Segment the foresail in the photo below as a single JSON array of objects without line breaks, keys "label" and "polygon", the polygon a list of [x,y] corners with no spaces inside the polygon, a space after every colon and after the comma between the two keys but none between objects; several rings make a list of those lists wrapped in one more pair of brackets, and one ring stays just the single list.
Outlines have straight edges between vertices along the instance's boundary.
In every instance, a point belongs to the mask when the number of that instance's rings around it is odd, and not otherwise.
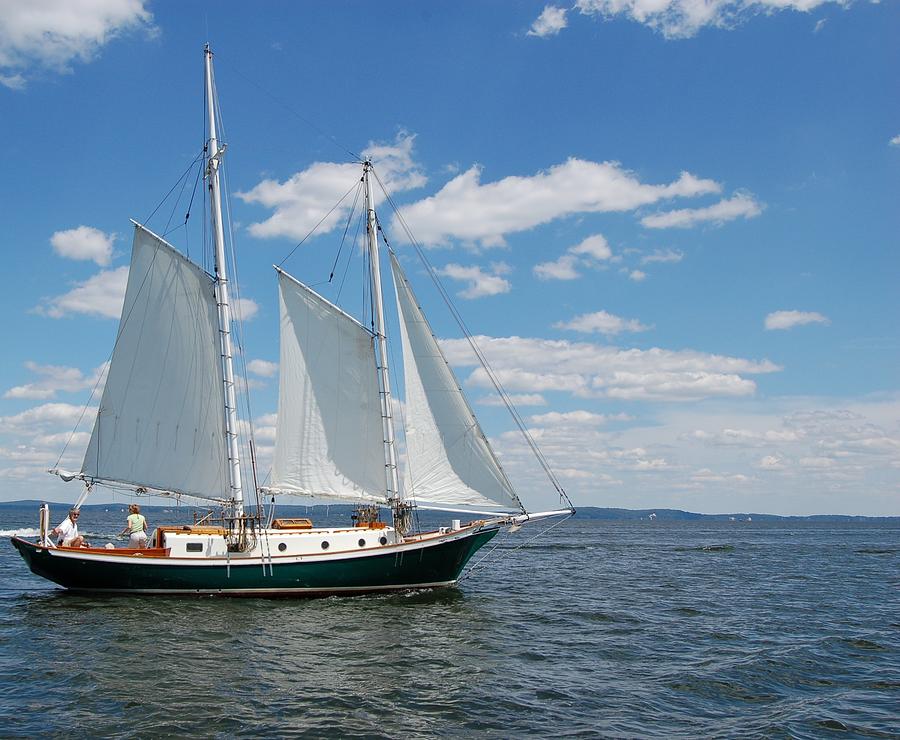
[{"label": "foresail", "polygon": [[405,415],[407,463],[405,485],[408,497],[420,505],[440,507],[455,506],[500,507],[507,510],[522,508],[506,476],[500,467],[452,372],[443,355],[400,267],[395,255],[390,254],[396,292],[402,337],[405,381]]},{"label": "foresail", "polygon": [[279,404],[271,490],[332,499],[379,502],[386,502],[386,485],[383,426],[371,333],[354,319],[286,273],[279,271],[281,331]]},{"label": "foresail", "polygon": [[214,279],[160,238],[136,224],[124,304],[105,388],[81,470],[86,477],[218,499],[226,494],[223,381]]}]

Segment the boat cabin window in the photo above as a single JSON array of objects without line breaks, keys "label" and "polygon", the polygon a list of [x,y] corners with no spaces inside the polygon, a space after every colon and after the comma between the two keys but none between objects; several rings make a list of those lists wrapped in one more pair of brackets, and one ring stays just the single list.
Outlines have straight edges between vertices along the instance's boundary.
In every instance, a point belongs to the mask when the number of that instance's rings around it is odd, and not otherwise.
[{"label": "boat cabin window", "polygon": [[283,543],[279,543],[278,548],[279,551],[284,552],[287,548],[287,547],[286,543],[282,542]]},{"label": "boat cabin window", "polygon": [[190,542],[186,544],[186,548],[187,552],[203,552],[203,543],[199,542]]},{"label": "boat cabin window", "polygon": [[329,542],[327,541],[323,541],[321,545],[321,546],[323,550],[327,550],[329,546]]}]

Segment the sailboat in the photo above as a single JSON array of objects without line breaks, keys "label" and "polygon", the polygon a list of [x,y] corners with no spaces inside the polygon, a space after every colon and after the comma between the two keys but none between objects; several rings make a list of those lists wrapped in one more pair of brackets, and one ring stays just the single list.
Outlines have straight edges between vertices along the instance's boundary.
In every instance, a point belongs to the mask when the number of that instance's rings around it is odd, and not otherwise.
[{"label": "sailboat", "polygon": [[[221,505],[221,516],[179,526],[158,526],[145,549],[58,546],[50,538],[49,506],[42,504],[37,542],[14,536],[11,541],[33,572],[70,590],[113,593],[317,596],[455,586],[469,560],[503,528],[575,513],[563,489],[555,482],[563,507],[553,511],[529,512],[518,497],[446,361],[395,254],[388,252],[399,319],[405,382],[406,470],[401,482],[395,433],[371,161],[362,162],[374,326],[369,328],[279,267],[280,371],[276,442],[271,477],[265,487],[256,486],[255,458],[251,460],[255,510],[242,475],[232,339],[232,307],[225,253],[220,168],[225,149],[219,146],[211,50],[204,48],[208,131],[206,172],[214,250],[214,274],[207,272],[143,224],[135,222],[132,255],[123,308],[107,379],[80,471],[50,470],[62,478],[85,482],[78,508],[96,484],[129,488],[135,493],[210,501]],[[346,527],[317,527],[308,519],[274,518],[274,504],[267,515],[258,497],[289,494],[359,505]],[[476,516],[466,524],[457,518],[430,532],[413,528],[417,506]],[[390,510],[391,522],[381,521],[381,509]]]}]

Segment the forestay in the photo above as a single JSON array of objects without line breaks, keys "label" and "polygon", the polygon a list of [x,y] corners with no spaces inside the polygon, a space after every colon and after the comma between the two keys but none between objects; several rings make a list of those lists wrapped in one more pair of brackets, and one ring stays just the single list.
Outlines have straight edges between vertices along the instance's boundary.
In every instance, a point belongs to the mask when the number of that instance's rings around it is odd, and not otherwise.
[{"label": "forestay", "polygon": [[443,355],[400,267],[395,255],[390,253],[400,319],[405,377],[405,415],[407,464],[405,485],[408,497],[420,505],[498,507],[506,509],[523,509],[461,391],[459,385]]},{"label": "forestay", "polygon": [[279,270],[281,332],[279,401],[275,453],[269,490],[343,500],[386,502],[386,482],[383,429],[372,334],[357,321],[289,275]]},{"label": "forestay", "polygon": [[223,381],[214,279],[157,236],[135,223],[133,249],[123,309],[105,388],[82,468],[85,477],[219,499],[226,494]]}]

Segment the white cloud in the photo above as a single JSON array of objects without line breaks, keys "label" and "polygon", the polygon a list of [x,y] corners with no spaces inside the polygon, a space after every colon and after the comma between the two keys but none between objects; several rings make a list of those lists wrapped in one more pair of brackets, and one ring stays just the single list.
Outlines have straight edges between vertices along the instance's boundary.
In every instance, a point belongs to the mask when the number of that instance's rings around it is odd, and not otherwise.
[{"label": "white cloud", "polygon": [[567,322],[559,322],[553,325],[557,328],[589,333],[594,332],[603,334],[607,336],[613,336],[625,332],[639,332],[646,331],[650,328],[636,319],[624,319],[604,311],[600,311],[592,313],[579,315]]},{"label": "white cloud", "polygon": [[[623,349],[589,343],[515,337],[498,338],[479,336],[475,340],[487,357],[500,381],[509,392],[538,393],[549,391],[569,392],[577,397],[600,397],[629,400],[687,401],[708,398],[753,395],[756,387],[754,381],[742,376],[780,371],[780,367],[766,360],[760,362],[687,350],[682,351]],[[449,362],[457,366],[473,366],[477,364],[465,339],[441,340],[441,345]],[[490,380],[480,367],[476,367],[465,382],[474,387],[492,387]]]},{"label": "white cloud", "polygon": [[798,326],[813,323],[821,323],[826,325],[830,324],[830,320],[823,315],[817,312],[807,312],[792,310],[782,310],[768,314],[765,319],[764,325],[767,330],[786,330]]},{"label": "white cloud", "polygon": [[0,431],[20,430],[24,429],[30,431],[42,428],[48,425],[61,426],[59,425],[74,426],[82,416],[88,418],[97,412],[95,407],[86,409],[82,406],[62,403],[46,403],[11,416],[0,417]]},{"label": "white cloud", "polygon": [[485,273],[480,266],[467,266],[451,263],[441,269],[437,270],[438,273],[456,280],[466,281],[469,285],[457,294],[463,298],[470,299],[510,292],[511,284],[499,275],[509,272],[508,266],[503,263],[495,263],[491,265],[494,274]]},{"label": "white cloud", "polygon": [[889,144],[889,145],[894,146],[900,146],[900,134],[897,135],[890,139]]},{"label": "white cloud", "polygon": [[75,313],[80,313],[108,318],[118,318],[121,313],[127,283],[128,267],[124,266],[113,270],[105,270],[78,284],[68,293],[49,299],[34,309],[38,313],[54,318],[60,318]]},{"label": "white cloud", "polygon": [[567,9],[550,5],[547,5],[540,15],[533,23],[527,35],[540,37],[542,38],[556,35],[567,26],[567,22],[566,17]]},{"label": "white cloud", "polygon": [[89,375],[85,376],[80,369],[64,366],[44,366],[30,361],[25,363],[26,367],[41,378],[35,382],[11,388],[4,393],[4,398],[32,399],[44,400],[55,397],[57,392],[76,392],[88,389],[100,388],[99,381],[105,374],[109,363],[104,363],[98,367]]},{"label": "white cloud", "polygon": [[611,421],[627,421],[631,419],[628,415],[622,414],[612,415],[599,414],[583,410],[578,410],[569,412],[550,412],[543,414],[529,416],[529,424],[556,426],[580,426],[585,425],[592,426],[605,424]]},{"label": "white cloud", "polygon": [[556,260],[537,264],[532,269],[535,276],[542,280],[571,280],[579,278],[581,275],[577,268],[580,262],[576,256],[569,254],[564,254]]},{"label": "white cloud", "polygon": [[251,373],[258,376],[267,378],[274,377],[278,370],[278,363],[267,361],[260,359],[253,359],[247,363],[247,370]]},{"label": "white cloud", "polygon": [[578,244],[570,248],[556,260],[537,264],[532,268],[535,276],[542,280],[556,279],[561,280],[570,280],[579,278],[581,274],[578,270],[579,266],[592,267],[598,264],[613,259],[613,254],[604,235],[596,234],[586,238]]},{"label": "white cloud", "polygon": [[8,0],[0,3],[0,78],[0,84],[13,89],[21,89],[27,85],[26,77],[41,69],[67,73],[73,61],[87,62],[91,60],[105,44],[122,33],[143,28],[153,32],[152,15],[144,6],[144,0],[28,0],[24,2]]},{"label": "white cloud", "polygon": [[761,14],[770,15],[782,10],[808,12],[831,1],[845,8],[850,4],[849,0],[576,0],[575,8],[584,15],[608,19],[623,16],[658,31],[668,38],[686,38],[694,36],[703,27],[732,28],[746,18]]},{"label": "white cloud", "polygon": [[[615,162],[599,163],[572,158],[563,163],[529,177],[510,176],[495,182],[481,184],[481,167],[475,166],[451,180],[436,194],[401,209],[404,219],[421,242],[433,245],[445,244],[450,239],[459,239],[487,247],[503,245],[507,235],[527,230],[563,217],[580,213],[627,211],[673,197],[687,197],[720,192],[721,186],[683,171],[677,180],[665,185],[649,185],[640,182],[636,175]],[[395,223],[394,232],[401,233]]]},{"label": "white cloud", "polygon": [[249,321],[253,319],[258,313],[259,307],[257,303],[251,299],[245,298],[239,298],[234,302],[234,314],[233,318],[236,320]]},{"label": "white cloud", "polygon": [[641,257],[641,264],[660,263],[677,263],[681,261],[684,256],[683,252],[669,249],[663,250],[656,250],[652,253]]},{"label": "white cloud", "polygon": [[[340,207],[332,209],[359,181],[362,173],[360,165],[354,163],[342,164],[317,162],[282,182],[266,179],[247,192],[236,194],[247,203],[257,203],[275,211],[266,221],[250,224],[249,230],[252,235],[262,238],[287,237],[298,240],[304,238],[321,221],[317,233],[326,233],[344,222],[354,201],[353,193],[343,201]],[[428,181],[413,158],[414,135],[400,131],[393,144],[370,144],[363,154],[372,158],[379,178],[390,194],[423,186]],[[382,197],[379,185],[373,182],[373,196],[378,204]]]},{"label": "white cloud", "polygon": [[112,256],[112,247],[116,234],[107,234],[95,228],[83,225],[73,229],[55,232],[50,239],[51,244],[55,252],[62,257],[78,260],[92,260],[100,266],[108,265]]},{"label": "white cloud", "polygon": [[646,279],[647,275],[644,271],[638,269],[634,269],[629,272],[629,279],[635,282],[641,282]]},{"label": "white cloud", "polygon": [[762,207],[751,195],[744,193],[737,193],[731,198],[707,207],[691,209],[682,209],[650,215],[641,219],[641,224],[647,228],[687,228],[703,222],[711,222],[719,224],[742,217],[746,219],[758,216],[762,211]]},{"label": "white cloud", "polygon": [[[544,406],[548,404],[546,400],[541,394],[509,394],[510,401],[513,405],[518,407],[527,406]],[[488,406],[504,406],[505,402],[498,395],[494,395],[480,398],[476,401],[479,405]]]}]

